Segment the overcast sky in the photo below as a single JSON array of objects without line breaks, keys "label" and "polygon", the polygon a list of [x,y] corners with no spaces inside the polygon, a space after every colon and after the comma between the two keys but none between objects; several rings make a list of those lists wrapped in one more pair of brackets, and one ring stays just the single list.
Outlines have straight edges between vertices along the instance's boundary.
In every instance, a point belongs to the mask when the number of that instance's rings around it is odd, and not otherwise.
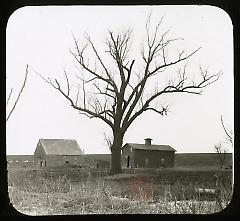
[{"label": "overcast sky", "polygon": [[193,75],[198,74],[198,67],[201,66],[208,69],[210,73],[215,73],[220,70],[224,73],[218,81],[205,89],[202,95],[173,95],[165,101],[170,105],[170,113],[165,117],[153,112],[144,113],[128,130],[124,138],[124,142],[143,143],[146,137],[152,138],[154,144],[169,144],[179,152],[214,152],[214,145],[224,140],[225,135],[221,125],[220,116],[223,115],[223,119],[227,128],[232,129],[234,125],[233,106],[233,43],[232,24],[229,16],[221,9],[209,6],[133,6],[129,7],[117,6],[74,6],[44,7],[24,7],[14,12],[9,19],[7,27],[7,95],[12,87],[14,91],[13,96],[18,92],[23,81],[26,65],[29,64],[29,74],[26,87],[13,114],[7,123],[7,154],[33,154],[39,138],[55,138],[76,139],[85,153],[110,153],[104,141],[104,133],[110,133],[109,129],[101,120],[90,119],[71,108],[68,102],[55,90],[47,84],[36,74],[34,70],[46,77],[62,78],[64,69],[72,73],[76,64],[69,50],[74,48],[73,34],[78,39],[83,39],[84,32],[88,33],[99,49],[103,49],[104,42],[108,29],[119,30],[133,27],[133,56],[139,56],[140,47],[144,37],[144,30],[147,16],[151,11],[153,23],[158,21],[164,15],[162,30],[170,29],[169,38],[185,38],[175,47],[185,48],[187,53],[200,47],[203,48],[188,61],[188,74]]}]

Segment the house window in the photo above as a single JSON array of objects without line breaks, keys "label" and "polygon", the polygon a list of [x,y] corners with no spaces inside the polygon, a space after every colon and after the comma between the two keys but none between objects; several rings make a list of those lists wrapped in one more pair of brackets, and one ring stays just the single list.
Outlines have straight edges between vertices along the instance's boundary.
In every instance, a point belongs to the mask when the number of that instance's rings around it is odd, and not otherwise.
[{"label": "house window", "polygon": [[42,165],[43,163],[41,159],[40,163],[40,167],[44,166]]},{"label": "house window", "polygon": [[66,159],[65,164],[69,164],[69,161],[67,160]]},{"label": "house window", "polygon": [[46,168],[46,162],[45,160],[44,165]]}]

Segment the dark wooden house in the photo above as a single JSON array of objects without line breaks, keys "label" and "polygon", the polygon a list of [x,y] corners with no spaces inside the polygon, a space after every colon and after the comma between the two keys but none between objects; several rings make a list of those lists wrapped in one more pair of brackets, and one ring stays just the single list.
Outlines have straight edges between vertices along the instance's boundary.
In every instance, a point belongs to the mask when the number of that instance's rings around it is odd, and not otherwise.
[{"label": "dark wooden house", "polygon": [[83,153],[78,144],[76,140],[62,139],[39,139],[39,141],[35,150],[34,154],[34,158],[35,166],[38,168],[52,167],[68,165],[76,165],[80,166],[82,163],[82,157]]},{"label": "dark wooden house", "polygon": [[176,150],[170,146],[168,145],[154,145],[150,143],[152,139],[148,138],[146,139],[145,140],[145,144],[127,143],[122,147],[122,166],[124,167],[139,168],[167,168],[174,167],[175,152]]}]

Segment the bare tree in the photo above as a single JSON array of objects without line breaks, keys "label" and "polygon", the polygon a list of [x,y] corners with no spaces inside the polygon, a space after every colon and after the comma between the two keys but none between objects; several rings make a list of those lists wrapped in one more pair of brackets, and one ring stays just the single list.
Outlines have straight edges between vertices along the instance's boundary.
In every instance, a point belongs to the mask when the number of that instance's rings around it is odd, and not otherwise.
[{"label": "bare tree", "polygon": [[216,201],[219,206],[222,209],[226,207],[225,202],[229,202],[232,196],[232,180],[225,174],[223,169],[226,168],[230,168],[226,164],[229,145],[230,145],[230,148],[233,148],[233,132],[225,127],[222,115],[221,116],[221,121],[222,127],[225,133],[225,141],[227,142],[221,142],[217,145],[215,145],[215,151],[216,151],[219,163],[220,170],[218,174],[216,174],[216,189],[217,187]]},{"label": "bare tree", "polygon": [[225,164],[226,158],[226,153],[228,152],[226,148],[221,144],[223,143],[219,143],[219,144],[214,146],[216,152],[218,157],[220,168],[221,169],[223,169]]},{"label": "bare tree", "polygon": [[111,147],[112,149],[113,139],[113,138],[107,134],[105,132],[104,135],[104,140],[106,144],[110,151],[112,150]]},{"label": "bare tree", "polygon": [[233,134],[231,130],[226,129],[225,125],[224,124],[222,114],[221,117],[221,123],[226,136],[225,137],[226,142],[227,140],[227,144],[225,144],[222,142],[221,142],[217,145],[214,146],[216,152],[219,160],[220,168],[223,169],[225,165],[226,157],[227,152],[228,154],[228,150],[227,146],[229,146],[229,143],[232,149],[233,145]]},{"label": "bare tree", "polygon": [[[13,104],[8,113],[6,117],[6,120],[7,122],[15,109],[17,104],[18,103],[24,89],[26,84],[28,73],[28,64],[26,67],[24,80],[21,87],[20,91],[19,91],[15,100],[14,102],[13,100]],[[8,107],[10,103],[9,103],[13,98],[12,99],[13,88],[11,88],[9,93],[7,97],[6,106],[7,107]]]},{"label": "bare tree", "polygon": [[221,117],[221,123],[225,133],[227,142],[230,143],[231,147],[233,147],[233,132],[230,130],[226,129],[226,128],[223,121],[222,114]]},{"label": "bare tree", "polygon": [[[203,88],[218,80],[222,72],[210,75],[207,71],[200,69],[200,80],[197,82],[188,78],[186,72],[186,65],[179,69],[175,78],[165,83],[159,80],[159,76],[167,69],[188,60],[192,56],[201,48],[196,49],[189,53],[182,51],[178,52],[177,57],[169,58],[168,50],[171,44],[179,39],[167,39],[168,31],[161,33],[160,27],[163,19],[155,26],[153,31],[150,30],[150,15],[145,25],[146,37],[146,41],[140,52],[142,62],[141,65],[142,69],[140,72],[135,60],[130,58],[132,38],[132,30],[130,29],[120,33],[116,33],[110,30],[105,45],[107,48],[104,55],[108,55],[112,61],[112,66],[107,66],[103,55],[100,55],[99,51],[89,35],[85,34],[86,45],[81,46],[78,40],[74,37],[75,50],[70,52],[82,71],[81,75],[76,75],[77,82],[71,83],[70,74],[64,71],[66,85],[64,85],[58,80],[41,77],[54,88],[66,99],[67,99],[72,107],[90,118],[96,118],[100,119],[110,127],[112,132],[111,154],[112,152],[111,169],[110,174],[121,173],[121,149],[123,142],[123,138],[127,130],[134,121],[143,113],[147,111],[153,111],[161,115],[166,115],[168,111],[168,106],[164,105],[160,106],[154,106],[154,102],[160,97],[167,94],[185,93],[194,94],[201,94]],[[91,50],[95,57],[95,63],[91,63],[87,54],[88,50]],[[155,87],[148,88],[154,78],[156,83]],[[113,64],[115,68],[113,71]]]}]

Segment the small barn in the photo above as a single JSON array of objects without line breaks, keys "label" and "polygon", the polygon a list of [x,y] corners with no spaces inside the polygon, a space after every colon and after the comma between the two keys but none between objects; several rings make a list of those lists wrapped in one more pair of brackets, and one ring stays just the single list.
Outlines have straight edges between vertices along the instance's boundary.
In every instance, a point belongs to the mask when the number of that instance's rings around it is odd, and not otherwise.
[{"label": "small barn", "polygon": [[127,143],[122,147],[122,165],[123,167],[140,168],[169,168],[174,167],[175,153],[175,149],[168,145],[155,145],[151,143],[152,138],[146,138],[145,140],[145,144]]},{"label": "small barn", "polygon": [[64,139],[39,139],[39,141],[35,150],[34,154],[34,158],[35,166],[38,168],[52,167],[61,166],[72,165],[76,165],[80,166],[82,162],[82,157],[83,153],[78,144],[76,140]]}]

